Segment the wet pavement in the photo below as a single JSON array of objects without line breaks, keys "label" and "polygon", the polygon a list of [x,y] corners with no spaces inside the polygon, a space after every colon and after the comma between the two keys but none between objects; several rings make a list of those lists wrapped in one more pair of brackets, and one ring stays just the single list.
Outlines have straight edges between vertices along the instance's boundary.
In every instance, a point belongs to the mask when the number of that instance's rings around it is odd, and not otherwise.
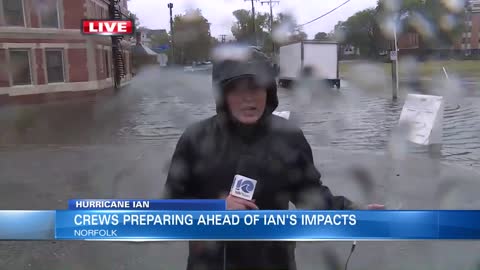
[{"label": "wet pavement", "polygon": [[[179,135],[187,125],[214,114],[213,99],[210,78],[205,74],[190,74],[152,70],[138,76],[131,84],[113,96],[83,99],[52,104],[0,107],[0,209],[66,209],[66,200],[73,198],[158,198],[162,190],[169,159]],[[480,99],[474,94],[446,106],[442,157],[430,160],[428,150],[393,141],[398,150],[408,149],[403,161],[393,160],[386,155],[393,128],[398,122],[403,101],[392,102],[385,93],[360,90],[348,85],[339,92],[317,92],[307,95],[283,89],[279,91],[281,105],[279,110],[293,110],[293,120],[299,121],[314,149],[315,159],[325,182],[335,193],[344,194],[359,202],[384,202],[393,208],[414,209],[479,209],[478,191],[480,186],[478,169],[480,157]],[[0,269],[76,270],[87,269],[185,269],[186,243],[111,243],[89,242],[2,242],[0,246]],[[348,269],[477,269],[479,242],[409,242],[360,242]],[[298,269],[326,269],[335,264],[344,265],[351,243],[324,243],[300,243],[297,253]],[[366,170],[373,185],[369,188],[362,188],[353,169]],[[302,102],[313,101],[308,105]]]}]

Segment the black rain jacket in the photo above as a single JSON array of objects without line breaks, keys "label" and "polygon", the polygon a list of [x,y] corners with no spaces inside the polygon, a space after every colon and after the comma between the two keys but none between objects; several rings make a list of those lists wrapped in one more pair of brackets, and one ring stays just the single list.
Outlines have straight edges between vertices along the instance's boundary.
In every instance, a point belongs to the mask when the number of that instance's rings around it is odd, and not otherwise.
[{"label": "black rain jacket", "polygon": [[[352,209],[356,208],[352,202],[344,197],[332,195],[331,191],[320,181],[321,175],[315,167],[311,148],[301,130],[287,120],[271,114],[278,107],[277,88],[273,83],[267,93],[267,105],[264,115],[255,127],[245,127],[231,120],[221,92],[217,104],[217,115],[188,127],[180,138],[174,152],[166,182],[166,199],[215,199],[224,198],[229,192],[235,175],[239,174],[258,180],[254,195],[258,207],[263,210],[288,210],[289,202],[294,203],[297,209],[333,210]],[[296,270],[294,254],[295,243],[283,242],[190,242],[187,270]]]}]

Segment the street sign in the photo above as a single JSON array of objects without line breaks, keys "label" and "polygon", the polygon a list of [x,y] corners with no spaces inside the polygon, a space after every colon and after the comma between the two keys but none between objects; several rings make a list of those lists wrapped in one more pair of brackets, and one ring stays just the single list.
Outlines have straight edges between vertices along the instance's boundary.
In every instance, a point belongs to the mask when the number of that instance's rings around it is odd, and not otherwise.
[{"label": "street sign", "polygon": [[397,56],[397,52],[395,51],[391,51],[390,53],[390,57],[391,61],[396,61],[398,57]]},{"label": "street sign", "polygon": [[159,50],[164,51],[169,49],[171,47],[167,44],[163,45],[162,45],[156,48],[156,50]]}]

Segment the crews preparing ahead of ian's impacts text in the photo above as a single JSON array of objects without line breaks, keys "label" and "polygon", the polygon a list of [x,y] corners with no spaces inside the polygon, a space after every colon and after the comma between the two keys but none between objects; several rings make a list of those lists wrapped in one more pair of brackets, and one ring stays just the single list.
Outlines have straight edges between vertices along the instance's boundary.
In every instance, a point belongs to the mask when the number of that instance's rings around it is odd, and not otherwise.
[{"label": "crews preparing ahead of ian's impacts text", "polygon": [[196,216],[189,214],[124,214],[120,215],[116,214],[79,214],[74,216],[74,223],[78,226],[115,226],[119,225],[124,226],[148,226],[152,225],[165,226],[193,226],[191,225],[206,226],[245,225],[249,226],[256,225],[279,226],[353,226],[357,223],[355,214],[334,214],[330,215],[324,214],[313,215],[295,214],[249,214],[243,215],[231,214],[227,215],[219,214],[203,214]]}]

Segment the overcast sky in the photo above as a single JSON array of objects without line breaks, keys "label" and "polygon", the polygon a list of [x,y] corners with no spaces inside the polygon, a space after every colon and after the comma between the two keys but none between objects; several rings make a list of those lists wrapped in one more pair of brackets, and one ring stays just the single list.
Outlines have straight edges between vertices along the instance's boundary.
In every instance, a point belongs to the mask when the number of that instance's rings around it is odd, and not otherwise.
[{"label": "overcast sky", "polygon": [[[213,36],[218,37],[223,34],[231,36],[230,28],[234,21],[232,12],[238,9],[251,9],[251,2],[242,0],[134,0],[130,0],[128,3],[130,11],[134,13],[139,17],[141,25],[151,29],[169,29],[169,11],[167,6],[170,1],[174,4],[173,13],[176,14],[183,13],[190,8],[200,8],[204,16],[208,19],[211,24],[211,31]],[[282,12],[294,14],[300,24],[311,20],[327,12],[345,2],[347,0],[280,0],[280,3],[274,6],[274,13]],[[346,19],[358,11],[367,8],[376,6],[377,0],[353,0],[341,8],[321,19],[304,27],[304,31],[312,38],[317,32],[330,32],[338,21]],[[259,1],[255,3],[256,11],[269,12],[269,8],[267,4],[262,5]]]}]

